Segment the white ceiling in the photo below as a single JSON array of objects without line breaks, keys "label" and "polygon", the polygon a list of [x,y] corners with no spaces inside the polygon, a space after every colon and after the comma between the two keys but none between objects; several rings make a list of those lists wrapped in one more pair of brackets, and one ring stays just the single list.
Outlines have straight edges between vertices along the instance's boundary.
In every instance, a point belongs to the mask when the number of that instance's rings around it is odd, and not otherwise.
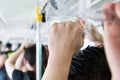
[{"label": "white ceiling", "polygon": [[35,0],[34,1],[32,0],[0,0],[0,11],[2,15],[3,15],[5,19],[17,18],[21,18],[19,19],[23,18],[26,19],[24,18],[29,18],[29,16],[34,15],[35,2],[36,4]]},{"label": "white ceiling", "polygon": [[35,11],[36,1],[34,0],[0,0],[0,41],[2,38],[2,40],[6,39],[5,40],[10,38],[11,37],[22,37],[26,34],[27,30],[27,27],[30,26],[31,23],[34,19]]}]

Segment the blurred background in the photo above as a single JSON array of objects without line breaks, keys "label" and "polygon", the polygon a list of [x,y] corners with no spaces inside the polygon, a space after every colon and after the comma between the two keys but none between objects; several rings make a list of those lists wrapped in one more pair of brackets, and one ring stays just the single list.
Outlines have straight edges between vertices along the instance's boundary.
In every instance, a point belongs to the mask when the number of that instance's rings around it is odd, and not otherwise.
[{"label": "blurred background", "polygon": [[[80,11],[84,11],[85,14],[93,16],[95,14],[89,14],[89,12],[84,10],[85,8],[89,8],[97,10],[100,10],[102,5],[106,2],[116,1],[118,0],[37,0],[39,1],[35,0],[0,0],[0,39],[3,43],[4,45],[8,42],[12,43],[13,44],[13,48],[15,49],[17,44],[21,43],[22,40],[29,37],[30,38],[34,38],[35,40],[35,33],[36,29],[35,24],[35,8],[37,4],[38,4],[43,11],[41,11],[47,15],[45,15],[46,21],[46,22],[41,23],[41,31],[40,31],[42,36],[42,40],[44,44],[47,44],[47,39],[50,26],[51,17],[58,16],[80,16],[78,15],[82,12]],[[103,34],[103,31],[101,27],[101,21],[89,20],[96,26],[99,31]],[[90,44],[87,39],[86,44],[86,45]],[[56,3],[55,3],[51,1],[56,1]],[[57,8],[55,8],[55,5],[57,5]],[[47,3],[47,6],[44,5]],[[96,15],[99,17],[102,17],[100,16]],[[42,8],[45,7],[44,9]],[[83,17],[85,16],[84,14]]]}]

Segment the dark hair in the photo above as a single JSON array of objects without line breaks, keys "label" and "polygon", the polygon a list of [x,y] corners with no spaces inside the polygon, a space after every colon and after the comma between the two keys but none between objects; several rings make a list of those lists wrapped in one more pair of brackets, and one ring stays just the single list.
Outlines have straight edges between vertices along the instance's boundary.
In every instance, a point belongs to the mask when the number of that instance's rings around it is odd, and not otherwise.
[{"label": "dark hair", "polygon": [[102,27],[104,31],[104,22],[102,20]]},{"label": "dark hair", "polygon": [[0,44],[2,44],[2,41],[0,41]]},{"label": "dark hair", "polygon": [[[29,62],[31,66],[35,65],[36,61],[36,45],[35,44],[27,48],[25,48],[25,52],[24,56],[27,61],[28,59],[28,63]],[[42,69],[44,73],[44,68],[46,68],[48,59],[46,51],[44,45],[42,45]]]},{"label": "dark hair", "polygon": [[111,80],[111,74],[106,58],[105,54],[104,49],[103,47],[87,47],[87,48],[81,51],[79,51],[79,53],[73,57],[70,70],[69,79],[67,80]]},{"label": "dark hair", "polygon": [[45,47],[46,46],[42,45],[42,75],[44,72],[45,67],[46,69],[48,59]]},{"label": "dark hair", "polygon": [[2,41],[0,41],[0,44],[2,44]]},{"label": "dark hair", "polygon": [[7,43],[6,46],[7,48],[11,48],[12,46],[12,44],[11,43]]},{"label": "dark hair", "polygon": [[36,45],[35,44],[25,49],[24,59],[25,57],[26,61],[27,59],[28,61],[31,66],[35,65],[36,61]]}]

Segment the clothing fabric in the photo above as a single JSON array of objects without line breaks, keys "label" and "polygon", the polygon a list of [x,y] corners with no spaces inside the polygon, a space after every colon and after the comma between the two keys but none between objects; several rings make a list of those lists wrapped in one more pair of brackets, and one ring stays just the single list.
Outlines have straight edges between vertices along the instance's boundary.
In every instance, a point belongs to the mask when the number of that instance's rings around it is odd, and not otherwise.
[{"label": "clothing fabric", "polygon": [[33,71],[31,71],[23,72],[19,70],[14,70],[12,76],[12,80],[36,80],[36,78],[34,77],[36,77]]},{"label": "clothing fabric", "polygon": [[9,79],[6,72],[5,67],[2,67],[0,70],[0,80],[9,80]]},{"label": "clothing fabric", "polygon": [[14,51],[7,51],[5,52],[9,58],[11,56],[14,54]]},{"label": "clothing fabric", "polygon": [[0,52],[0,55],[6,54],[6,52]]},{"label": "clothing fabric", "polygon": [[9,57],[13,55],[14,53],[14,51],[4,51],[0,53],[0,55],[4,54],[8,55],[6,56]]},{"label": "clothing fabric", "polygon": [[70,68],[69,76],[68,80],[111,80],[111,75],[110,70],[108,66],[105,54],[104,48],[102,47],[96,47],[88,46],[87,48],[83,50],[78,52],[79,53],[75,55],[72,59],[71,65]]},{"label": "clothing fabric", "polygon": [[[5,67],[4,65],[1,69],[0,67],[0,80],[9,80]],[[1,52],[0,55],[0,56],[5,54],[6,56],[6,53],[5,52]]]}]

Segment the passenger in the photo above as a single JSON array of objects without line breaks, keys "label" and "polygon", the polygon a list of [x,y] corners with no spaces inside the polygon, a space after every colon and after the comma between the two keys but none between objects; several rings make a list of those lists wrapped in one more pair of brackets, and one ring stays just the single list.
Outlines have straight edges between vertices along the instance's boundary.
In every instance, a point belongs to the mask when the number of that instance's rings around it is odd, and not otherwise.
[{"label": "passenger", "polygon": [[104,32],[105,30],[104,41],[105,47],[107,58],[112,74],[112,80],[120,80],[120,0],[119,2],[113,3],[109,3],[105,5],[104,4],[103,11],[103,15],[105,19],[104,23],[103,21],[104,25]]},{"label": "passenger", "polygon": [[3,52],[2,51],[2,42],[0,40],[0,80],[8,80],[8,78],[5,68],[4,63],[5,65],[5,60],[7,59],[7,55]]},{"label": "passenger", "polygon": [[[15,80],[35,80],[36,78],[36,45],[29,45],[29,44],[26,40],[21,46],[12,56],[7,59],[5,65],[7,73],[10,78],[10,79]],[[24,51],[24,59],[23,59],[25,67],[27,70],[28,71],[24,72],[21,70],[21,67],[15,67],[15,62],[17,59]]]},{"label": "passenger", "polygon": [[8,57],[12,56],[14,53],[14,51],[12,49],[12,44],[11,43],[7,43],[6,46],[7,50],[6,53]]},{"label": "passenger", "polygon": [[[28,47],[25,49],[25,53],[22,51],[24,51],[23,49],[23,45],[25,46],[29,44],[26,44],[27,42],[25,44],[25,45],[23,43],[22,47],[21,47],[16,51],[14,55],[7,59],[6,64],[6,66],[7,72],[10,78],[14,80],[25,80],[23,79],[27,80],[27,78],[29,78],[31,80],[35,80],[36,75],[35,77],[36,72],[35,74],[36,71],[35,69],[36,55],[36,45],[31,45],[33,46]],[[46,55],[49,53],[47,53],[44,45],[42,45],[42,52],[43,50],[42,55],[43,53],[42,58],[43,56],[42,60],[43,64],[42,65],[43,67],[42,68],[43,72],[41,73],[44,73],[47,63],[48,56]],[[15,62],[15,64],[12,63]],[[27,76],[29,77],[25,77],[26,76]]]},{"label": "passenger", "polygon": [[[22,70],[20,71],[26,72],[27,70],[24,64],[23,65],[24,53],[22,53],[17,59],[15,63],[15,68],[18,70]],[[48,59],[48,55],[47,57],[48,51],[47,53],[45,46],[47,45],[42,45],[42,76],[46,68]]]}]

